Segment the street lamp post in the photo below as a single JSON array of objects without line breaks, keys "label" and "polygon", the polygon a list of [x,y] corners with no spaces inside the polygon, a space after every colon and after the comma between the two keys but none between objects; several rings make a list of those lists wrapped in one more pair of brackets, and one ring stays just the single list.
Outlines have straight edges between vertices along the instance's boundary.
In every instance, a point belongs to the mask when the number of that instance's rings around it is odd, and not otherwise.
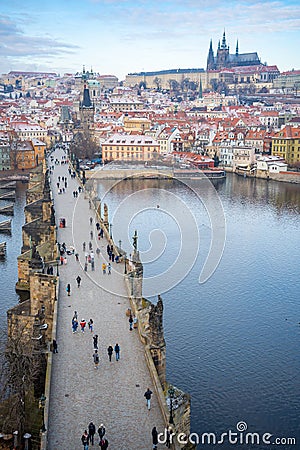
[{"label": "street lamp post", "polygon": [[42,394],[39,401],[39,407],[42,411],[42,424],[41,431],[42,433],[46,431],[45,423],[44,418],[44,413],[46,398],[44,394]]},{"label": "street lamp post", "polygon": [[168,392],[170,400],[170,413],[169,422],[170,424],[174,424],[173,411],[173,401],[175,393],[175,392],[174,388],[170,387],[168,390]]},{"label": "street lamp post", "polygon": [[112,229],[113,225],[111,224],[109,225],[110,229],[110,237],[112,240]]},{"label": "street lamp post", "polygon": [[18,442],[18,430],[17,430],[13,432],[14,440],[14,444],[13,442],[14,448],[17,448]]},{"label": "street lamp post", "polygon": [[133,273],[130,274],[131,282],[131,295],[133,298],[134,288],[134,277]]},{"label": "street lamp post", "polygon": [[124,255],[125,259],[124,274],[127,274],[127,258],[126,251]]},{"label": "street lamp post", "polygon": [[121,251],[122,242],[123,241],[119,240],[119,248]]},{"label": "street lamp post", "polygon": [[30,433],[26,433],[26,435],[25,433],[23,437],[25,440],[25,450],[28,450],[29,448],[29,442],[28,442],[31,437],[31,434]]},{"label": "street lamp post", "polygon": [[56,275],[58,278],[59,274],[59,269],[60,257],[57,257],[56,260],[57,264],[56,265]]}]

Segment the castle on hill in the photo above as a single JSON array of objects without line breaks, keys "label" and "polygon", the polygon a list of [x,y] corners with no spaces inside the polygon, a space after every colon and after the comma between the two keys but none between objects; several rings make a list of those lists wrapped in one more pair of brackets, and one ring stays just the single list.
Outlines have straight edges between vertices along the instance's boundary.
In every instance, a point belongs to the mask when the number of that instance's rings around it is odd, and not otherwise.
[{"label": "castle on hill", "polygon": [[258,56],[257,52],[247,53],[239,53],[239,45],[237,40],[236,46],[236,50],[234,54],[229,54],[229,45],[227,45],[225,32],[224,30],[222,41],[221,43],[219,39],[218,48],[215,56],[212,45],[212,39],[210,42],[210,46],[207,61],[207,71],[212,70],[219,70],[224,68],[228,68],[242,66],[255,66],[263,65],[260,60]]}]

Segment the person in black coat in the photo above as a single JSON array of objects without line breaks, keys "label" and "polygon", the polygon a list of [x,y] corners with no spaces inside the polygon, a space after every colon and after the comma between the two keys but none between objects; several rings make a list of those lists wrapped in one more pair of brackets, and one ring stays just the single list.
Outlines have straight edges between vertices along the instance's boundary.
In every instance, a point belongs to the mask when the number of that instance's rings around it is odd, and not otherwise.
[{"label": "person in black coat", "polygon": [[109,358],[110,363],[111,362],[113,351],[113,347],[110,345],[107,350]]},{"label": "person in black coat", "polygon": [[148,410],[150,410],[151,405],[151,401],[152,391],[148,388],[146,392],[144,393],[144,397],[146,398]]},{"label": "person in black coat", "polygon": [[94,424],[92,423],[94,422],[90,422],[90,424],[88,426],[88,431],[89,439],[91,443],[91,445],[94,445],[94,437],[96,430],[96,428]]},{"label": "person in black coat", "polygon": [[157,449],[158,439],[158,433],[156,427],[153,427],[152,432],[152,437],[153,449]]},{"label": "person in black coat", "polygon": [[98,432],[100,440],[100,441],[102,440],[104,436],[106,431],[104,425],[102,424],[101,423],[98,429]]}]

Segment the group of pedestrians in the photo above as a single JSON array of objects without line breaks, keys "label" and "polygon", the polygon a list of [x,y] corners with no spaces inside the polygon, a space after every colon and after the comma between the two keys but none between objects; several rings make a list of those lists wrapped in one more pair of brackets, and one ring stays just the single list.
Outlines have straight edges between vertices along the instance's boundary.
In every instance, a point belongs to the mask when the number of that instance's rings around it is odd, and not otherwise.
[{"label": "group of pedestrians", "polygon": [[[93,343],[94,349],[93,358],[95,369],[99,369],[98,368],[100,362],[100,358],[98,348],[98,335],[94,335],[93,338]],[[111,345],[108,346],[107,351],[109,362],[112,362],[112,356],[115,351],[115,358],[117,362],[119,361],[120,357],[120,347],[118,343],[116,343],[114,347]]]},{"label": "group of pedestrians", "polygon": [[[92,422],[90,422],[87,429],[84,432],[81,438],[81,441],[84,447],[84,450],[88,450],[89,448],[90,443],[93,447],[95,443],[96,428],[95,424]],[[108,448],[109,443],[105,436],[106,432],[105,426],[101,423],[98,428],[97,432],[99,437],[99,444],[100,449],[105,450]]]},{"label": "group of pedestrians", "polygon": [[75,310],[72,319],[72,330],[73,334],[77,332],[79,326],[82,333],[84,333],[86,325],[88,325],[88,329],[89,329],[92,334],[94,330],[94,322],[92,318],[89,319],[88,324],[84,318],[79,322],[78,321],[78,314]]}]

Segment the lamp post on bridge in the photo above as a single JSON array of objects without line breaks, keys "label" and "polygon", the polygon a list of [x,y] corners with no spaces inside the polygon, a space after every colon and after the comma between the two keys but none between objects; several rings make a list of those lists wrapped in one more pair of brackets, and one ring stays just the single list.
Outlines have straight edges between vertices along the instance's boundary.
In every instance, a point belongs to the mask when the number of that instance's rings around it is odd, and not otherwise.
[{"label": "lamp post on bridge", "polygon": [[29,448],[29,442],[28,442],[31,437],[31,434],[29,433],[25,433],[23,437],[25,440],[25,450],[28,450]]},{"label": "lamp post on bridge", "polygon": [[109,223],[110,233],[110,237],[112,240],[112,226],[113,228],[112,222],[110,225]]},{"label": "lamp post on bridge", "polygon": [[56,265],[56,275],[58,278],[59,274],[59,268],[60,258],[59,255],[56,259],[57,264]]},{"label": "lamp post on bridge", "polygon": [[127,256],[126,251],[124,255],[125,259],[124,274],[127,274]]}]

